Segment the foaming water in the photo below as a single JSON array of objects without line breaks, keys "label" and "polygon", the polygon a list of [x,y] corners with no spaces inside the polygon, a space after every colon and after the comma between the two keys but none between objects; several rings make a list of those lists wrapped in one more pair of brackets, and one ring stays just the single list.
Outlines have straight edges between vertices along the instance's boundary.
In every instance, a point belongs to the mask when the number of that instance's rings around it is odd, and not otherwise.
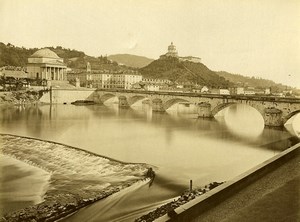
[{"label": "foaming water", "polygon": [[[7,156],[14,158],[28,164],[26,168],[30,169],[32,165],[47,172],[49,182],[44,192],[38,192],[35,188],[32,194],[28,187],[34,180],[19,190],[9,192],[12,197],[5,196],[5,191],[1,192],[2,196],[7,204],[11,204],[14,200],[13,196],[21,201],[25,198],[24,194],[26,191],[31,201],[33,196],[39,196],[40,200],[34,202],[35,204],[40,202],[45,193],[45,198],[50,198],[61,193],[65,193],[65,190],[70,190],[74,193],[80,193],[81,196],[91,196],[91,191],[98,192],[112,185],[117,186],[125,182],[134,181],[142,178],[147,169],[145,164],[125,164],[106,158],[78,149],[60,144],[39,140],[10,135],[6,135],[0,134],[1,146],[1,151],[4,161],[8,158]],[[21,181],[17,179],[18,175],[9,175],[13,180],[17,180],[16,183],[11,182],[10,185],[18,189],[18,186]],[[36,174],[37,179],[42,175]],[[13,163],[11,159],[7,161]]]},{"label": "foaming water", "polygon": [[[119,192],[112,195],[105,199],[85,208],[80,210],[75,214],[70,217],[66,218],[65,221],[83,221],[87,222],[98,221],[107,221],[114,222],[129,221],[133,221],[145,212],[149,212],[166,203],[174,199],[167,199],[162,201],[154,202],[150,200],[146,201],[142,206],[136,197],[139,197],[140,195],[144,195],[149,192],[149,188],[148,181],[141,181]],[[124,209],[124,211],[113,210],[115,209]],[[129,204],[132,208],[127,208]]]},{"label": "foaming water", "polygon": [[0,215],[4,214],[4,213],[20,209],[33,204],[37,204],[43,201],[43,196],[47,190],[50,178],[50,174],[39,168],[28,164],[22,161],[19,161],[11,157],[1,154],[0,155],[0,178],[1,182],[0,191]]}]

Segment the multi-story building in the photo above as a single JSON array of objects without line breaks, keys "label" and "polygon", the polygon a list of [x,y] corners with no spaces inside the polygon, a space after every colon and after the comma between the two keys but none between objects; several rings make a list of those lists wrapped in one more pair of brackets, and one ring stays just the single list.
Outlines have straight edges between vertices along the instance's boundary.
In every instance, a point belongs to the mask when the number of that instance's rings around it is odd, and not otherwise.
[{"label": "multi-story building", "polygon": [[90,72],[78,73],[68,73],[68,80],[70,81],[74,81],[77,77],[80,81],[80,85],[83,86],[90,86],[96,88],[111,89],[109,88],[124,89],[131,89],[133,85],[134,84],[138,82],[142,81],[142,77],[139,73],[132,71],[113,72],[113,71],[101,71],[97,72],[93,72],[89,73]]},{"label": "multi-story building", "polygon": [[142,80],[144,83],[157,84],[170,84],[171,82],[170,80],[166,79],[160,79],[144,78],[143,76]]},{"label": "multi-story building", "polygon": [[67,80],[70,82],[75,82],[77,78],[79,80],[80,86],[87,87],[92,83],[92,78],[91,73],[85,72],[69,72],[67,75]]},{"label": "multi-story building", "polygon": [[139,74],[135,72],[124,72],[122,73],[93,73],[91,79],[92,77],[92,83],[93,87],[100,88],[112,88],[127,89],[131,89],[133,85],[134,84],[138,82],[142,81],[142,76]]}]

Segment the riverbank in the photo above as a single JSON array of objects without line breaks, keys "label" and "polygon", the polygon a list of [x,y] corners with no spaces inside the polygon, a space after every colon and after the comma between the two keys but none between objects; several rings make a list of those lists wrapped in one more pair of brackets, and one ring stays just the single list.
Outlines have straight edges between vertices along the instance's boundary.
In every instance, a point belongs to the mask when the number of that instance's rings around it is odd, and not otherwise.
[{"label": "riverbank", "polygon": [[290,159],[283,164],[267,174],[263,177],[255,181],[240,191],[231,196],[214,207],[200,215],[193,221],[202,222],[216,221],[229,222],[237,222],[241,221],[246,222],[259,221],[270,222],[277,221],[275,222],[299,221],[300,217],[300,156],[300,149],[299,147],[294,157]]},{"label": "riverbank", "polygon": [[148,168],[147,164],[128,164],[109,159],[78,149],[72,148],[56,143],[9,135],[0,135],[3,146],[1,148],[1,153],[40,168],[47,172],[51,175],[47,189],[43,198],[43,202],[12,212],[5,214],[1,221],[9,221],[13,222],[20,221],[54,221],[78,210],[78,209],[109,196],[146,178],[145,174]]},{"label": "riverbank", "polygon": [[197,188],[190,191],[186,191],[178,198],[173,200],[173,201],[163,205],[160,207],[139,218],[136,219],[135,222],[151,222],[167,214],[168,215],[172,217],[173,213],[175,215],[177,214],[173,211],[177,208],[202,195],[220,185],[224,183],[222,182],[213,182],[203,187]]},{"label": "riverbank", "polygon": [[10,91],[0,92],[0,105],[19,105],[34,104],[39,103],[39,99],[41,96],[39,91],[32,90],[28,90],[28,91],[23,90],[21,91]]}]

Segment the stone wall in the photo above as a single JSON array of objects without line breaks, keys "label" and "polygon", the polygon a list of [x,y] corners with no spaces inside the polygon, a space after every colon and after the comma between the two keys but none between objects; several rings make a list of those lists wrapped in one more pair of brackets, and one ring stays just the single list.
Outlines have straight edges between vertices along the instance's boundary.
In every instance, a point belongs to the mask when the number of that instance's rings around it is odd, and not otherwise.
[{"label": "stone wall", "polygon": [[93,94],[95,90],[93,89],[53,89],[53,90],[46,93],[41,97],[40,102],[50,104],[48,103],[61,104],[71,104],[69,103],[74,102],[77,100],[92,100],[93,102]]}]

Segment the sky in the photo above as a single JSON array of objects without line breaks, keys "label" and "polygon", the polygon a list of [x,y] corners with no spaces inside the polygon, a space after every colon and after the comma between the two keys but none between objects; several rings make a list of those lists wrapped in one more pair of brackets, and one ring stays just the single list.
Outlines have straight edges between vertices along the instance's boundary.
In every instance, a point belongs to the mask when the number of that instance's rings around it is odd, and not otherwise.
[{"label": "sky", "polygon": [[203,63],[214,71],[227,71],[233,73],[270,79],[276,82],[286,84],[300,88],[300,0],[155,0],[0,0],[0,42],[10,43],[16,46],[23,46],[27,48],[53,46],[58,46],[83,51],[88,55],[97,56],[124,53],[139,55],[155,59],[166,52],[169,44],[174,41],[180,56],[196,56],[201,58]]}]

